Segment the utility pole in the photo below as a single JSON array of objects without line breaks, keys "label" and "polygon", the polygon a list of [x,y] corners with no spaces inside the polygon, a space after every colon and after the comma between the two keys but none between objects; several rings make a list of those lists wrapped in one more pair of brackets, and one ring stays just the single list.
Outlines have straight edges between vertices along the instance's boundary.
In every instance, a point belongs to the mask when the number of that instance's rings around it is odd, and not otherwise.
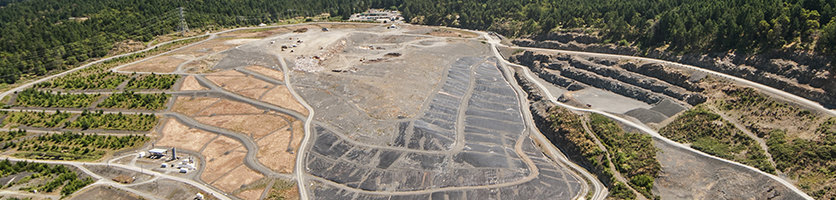
[{"label": "utility pole", "polygon": [[185,36],[185,33],[188,32],[188,26],[186,21],[185,18],[184,8],[183,7],[179,7],[180,25],[181,36]]}]

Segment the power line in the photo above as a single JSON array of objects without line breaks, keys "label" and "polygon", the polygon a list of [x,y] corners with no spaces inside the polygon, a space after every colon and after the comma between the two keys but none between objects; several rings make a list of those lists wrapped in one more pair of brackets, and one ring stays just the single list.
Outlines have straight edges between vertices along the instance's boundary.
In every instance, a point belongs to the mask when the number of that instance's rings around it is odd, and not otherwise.
[{"label": "power line", "polygon": [[179,7],[180,26],[181,34],[181,35],[185,35],[188,31],[188,27],[187,23],[185,19],[185,15],[183,7]]}]

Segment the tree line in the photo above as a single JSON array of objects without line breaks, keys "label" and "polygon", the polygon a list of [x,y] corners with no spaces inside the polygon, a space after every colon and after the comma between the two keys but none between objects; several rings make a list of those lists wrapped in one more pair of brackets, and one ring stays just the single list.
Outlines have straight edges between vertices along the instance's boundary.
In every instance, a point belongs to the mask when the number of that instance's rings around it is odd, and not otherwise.
[{"label": "tree line", "polygon": [[395,0],[285,0],[279,1],[257,0],[245,0],[232,2],[217,0],[205,0],[197,2],[178,0],[174,1],[162,0],[132,1],[84,0],[53,1],[49,0],[33,0],[25,1],[3,0],[0,4],[0,42],[0,83],[13,83],[19,80],[22,75],[44,75],[51,71],[70,68],[89,60],[107,55],[116,42],[129,40],[145,42],[150,42],[154,37],[176,31],[179,25],[179,7],[183,7],[186,13],[185,18],[190,28],[195,29],[212,30],[228,27],[252,25],[277,22],[281,19],[299,16],[311,16],[326,12],[336,16],[346,16],[373,7],[386,7],[397,4]]},{"label": "tree line", "polygon": [[104,56],[112,49],[115,42],[130,40],[148,42],[157,36],[178,30],[179,18],[178,7],[184,7],[186,20],[192,29],[214,30],[219,28],[270,23],[295,16],[309,16],[325,13],[346,18],[351,14],[371,8],[397,8],[411,22],[430,25],[441,25],[493,31],[509,36],[538,35],[560,30],[584,30],[601,34],[607,41],[633,45],[646,49],[664,47],[674,51],[690,52],[739,50],[755,52],[779,48],[788,48],[826,52],[836,52],[836,9],[836,0],[713,0],[697,1],[597,0],[593,1],[571,0],[496,0],[487,1],[469,0],[288,0],[277,1],[257,0],[243,0],[232,3],[218,0],[203,0],[198,2],[157,0],[139,1],[76,0],[60,1],[40,0],[20,1],[7,0],[0,3],[0,47],[0,82],[14,83],[23,75],[43,75],[53,70],[65,69],[86,61]]}]

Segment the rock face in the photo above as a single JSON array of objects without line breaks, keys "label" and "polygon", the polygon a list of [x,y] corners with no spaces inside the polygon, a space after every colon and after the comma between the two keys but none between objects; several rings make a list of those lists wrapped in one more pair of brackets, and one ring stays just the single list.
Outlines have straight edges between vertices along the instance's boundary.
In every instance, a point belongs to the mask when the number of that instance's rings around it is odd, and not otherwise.
[{"label": "rock face", "polygon": [[[739,55],[732,53],[717,53],[705,55],[692,54],[678,55],[657,50],[643,51],[631,47],[617,46],[610,44],[600,44],[599,40],[578,36],[579,33],[564,33],[536,38],[538,40],[523,39],[513,40],[514,44],[521,46],[593,52],[613,54],[641,56],[671,61],[695,66],[739,77],[792,93],[799,96],[816,101],[828,107],[836,107],[836,74],[834,74],[834,67],[826,56],[794,51],[775,51],[754,55]],[[657,78],[673,83],[684,83],[686,82],[669,80],[665,76]],[[691,90],[690,86],[684,84],[679,86]]]},{"label": "rock face", "polygon": [[596,58],[586,58],[561,54],[555,55],[538,54],[528,51],[520,55],[512,57],[512,61],[528,66],[543,79],[562,87],[569,87],[577,82],[606,90],[651,104],[655,104],[666,98],[671,98],[695,105],[705,101],[706,97],[699,93],[703,90],[697,83],[690,80],[690,76],[681,71],[677,71],[660,65],[647,64],[639,66],[630,62],[619,64],[612,60]]}]

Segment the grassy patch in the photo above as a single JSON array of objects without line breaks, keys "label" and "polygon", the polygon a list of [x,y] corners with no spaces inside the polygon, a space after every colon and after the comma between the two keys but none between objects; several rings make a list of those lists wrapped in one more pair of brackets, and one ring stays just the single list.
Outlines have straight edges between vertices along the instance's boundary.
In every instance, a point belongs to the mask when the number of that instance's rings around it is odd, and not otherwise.
[{"label": "grassy patch", "polygon": [[171,88],[175,83],[179,77],[178,75],[162,75],[153,74],[149,75],[144,75],[137,78],[132,78],[128,83],[126,87],[128,89],[152,89],[167,90]]},{"label": "grassy patch", "polygon": [[618,171],[625,175],[630,181],[630,185],[645,196],[649,198],[653,198],[652,191],[653,182],[662,168],[655,158],[657,150],[653,145],[651,136],[639,133],[626,133],[620,126],[610,119],[600,114],[591,114],[589,123],[592,130],[608,148],[613,163]]},{"label": "grassy patch", "polygon": [[17,93],[16,106],[27,107],[46,107],[69,108],[82,108],[89,107],[100,95],[80,94],[65,94],[40,91],[30,88]]},{"label": "grassy patch", "polygon": [[295,199],[299,199],[298,192],[296,192],[297,184],[294,182],[278,179],[273,185],[269,192],[265,198],[267,200],[282,200]]},{"label": "grassy patch", "polygon": [[157,94],[137,94],[130,91],[121,93],[113,94],[97,105],[98,107],[103,108],[115,108],[134,109],[157,110],[164,109],[168,100],[171,96],[171,95],[163,93]]},{"label": "grassy patch", "polygon": [[766,154],[758,146],[755,140],[747,136],[740,130],[736,129],[733,125],[716,114],[698,105],[692,109],[687,111],[668,125],[658,132],[664,136],[678,142],[685,143],[690,143],[692,148],[723,158],[733,160],[759,169],[771,173],[775,171],[774,167],[769,163]]},{"label": "grassy patch", "polygon": [[67,123],[67,128],[78,128],[83,130],[90,129],[118,130],[139,131],[147,131],[152,129],[156,125],[158,118],[151,114],[123,114],[119,113],[115,114],[99,112],[88,112],[85,110],[78,119]]},{"label": "grassy patch", "polygon": [[836,183],[832,180],[836,180],[836,117],[832,117],[819,125],[817,129],[817,134],[821,135],[818,141],[798,138],[791,138],[782,130],[777,129],[772,131],[767,140],[767,144],[772,155],[776,163],[777,168],[791,175],[799,180],[799,187],[812,196],[817,199],[829,199],[836,198]]}]

